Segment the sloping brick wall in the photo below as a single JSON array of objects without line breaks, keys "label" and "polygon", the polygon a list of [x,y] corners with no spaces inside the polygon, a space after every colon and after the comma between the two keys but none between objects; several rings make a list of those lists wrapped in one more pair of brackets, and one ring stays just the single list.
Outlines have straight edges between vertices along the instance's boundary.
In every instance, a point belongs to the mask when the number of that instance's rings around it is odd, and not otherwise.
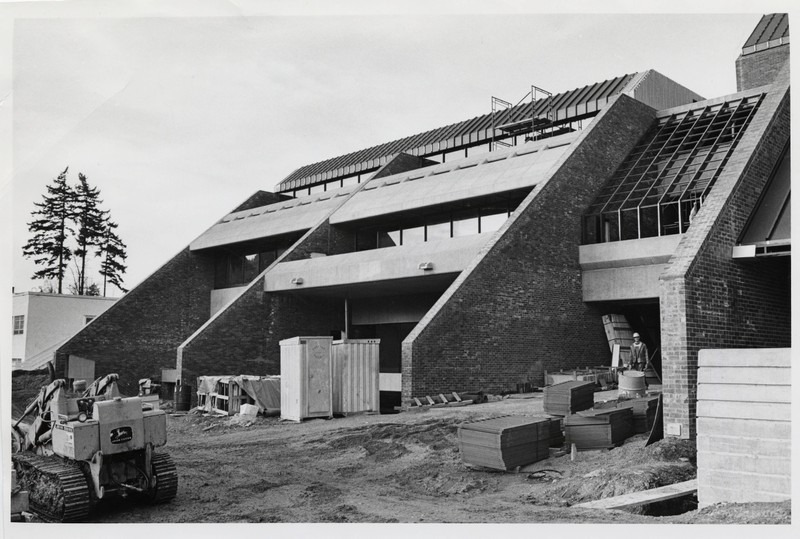
[{"label": "sloping brick wall", "polygon": [[[175,356],[178,346],[209,319],[210,295],[214,281],[214,258],[208,254],[192,252],[187,247],[119,300],[109,309],[58,349],[56,354],[57,372],[66,376],[66,362],[70,353],[95,361],[97,377],[114,372],[120,374],[120,388],[128,394],[138,393],[138,379],[146,377],[160,378],[162,368],[175,368]],[[281,201],[291,197],[264,191],[257,191],[232,211],[241,211]]]},{"label": "sloping brick wall", "polygon": [[596,194],[655,118],[654,110],[626,96],[619,96],[594,120],[553,168],[553,176],[539,184],[473,262],[462,273],[406,339],[403,343],[403,398],[449,391],[498,391],[514,388],[516,383],[526,380],[543,386],[543,371],[607,363],[610,358],[600,310],[583,302],[578,250],[581,237],[581,216],[594,199]]},{"label": "sloping brick wall", "polygon": [[789,43],[758,52],[738,57],[736,63],[737,91],[744,91],[773,83],[780,72],[789,61]]},{"label": "sloping brick wall", "polygon": [[134,395],[138,392],[138,380],[145,377],[161,378],[161,368],[175,368],[175,351],[180,343],[208,319],[210,296],[214,278],[214,264],[211,256],[193,253],[186,248],[154,273],[120,299],[110,308],[58,349],[56,369],[59,376],[66,376],[66,361],[70,353],[95,361],[95,372],[97,377],[114,372],[120,374],[120,387],[125,394]]},{"label": "sloping brick wall", "polygon": [[682,438],[692,438],[696,435],[697,367],[698,351],[702,348],[790,347],[790,261],[788,257],[766,260],[741,261],[732,259],[732,250],[786,146],[790,132],[789,97],[788,88],[774,87],[764,99],[732,156],[681,242],[661,279],[660,294],[662,339],[662,364],[665,426],[679,424]]}]

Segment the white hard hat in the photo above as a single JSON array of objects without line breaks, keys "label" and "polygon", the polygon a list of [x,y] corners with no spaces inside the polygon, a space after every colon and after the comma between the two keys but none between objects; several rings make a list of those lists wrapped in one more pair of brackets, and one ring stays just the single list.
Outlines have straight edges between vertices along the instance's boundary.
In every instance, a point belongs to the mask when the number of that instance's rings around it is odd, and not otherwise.
[{"label": "white hard hat", "polygon": [[634,339],[636,337],[640,337],[639,333],[635,332],[633,334]]}]

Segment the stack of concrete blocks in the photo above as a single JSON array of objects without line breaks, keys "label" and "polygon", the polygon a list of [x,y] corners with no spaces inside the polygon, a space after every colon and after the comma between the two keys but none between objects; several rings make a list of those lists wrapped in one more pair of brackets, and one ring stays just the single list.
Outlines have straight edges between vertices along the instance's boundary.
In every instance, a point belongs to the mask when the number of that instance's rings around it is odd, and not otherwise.
[{"label": "stack of concrete blocks", "polygon": [[697,426],[698,503],[702,507],[718,503],[771,502],[789,499],[791,495],[791,373],[789,348],[766,349],[731,349],[699,350]]}]

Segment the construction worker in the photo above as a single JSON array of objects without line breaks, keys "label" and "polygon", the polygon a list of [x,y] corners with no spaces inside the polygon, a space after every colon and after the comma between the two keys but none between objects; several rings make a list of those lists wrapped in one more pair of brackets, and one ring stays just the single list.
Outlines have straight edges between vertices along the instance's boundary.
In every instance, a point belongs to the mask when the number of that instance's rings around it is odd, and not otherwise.
[{"label": "construction worker", "polygon": [[639,334],[634,331],[633,336],[634,341],[630,348],[630,358],[629,369],[640,371],[645,370],[650,365],[647,346],[642,342]]}]

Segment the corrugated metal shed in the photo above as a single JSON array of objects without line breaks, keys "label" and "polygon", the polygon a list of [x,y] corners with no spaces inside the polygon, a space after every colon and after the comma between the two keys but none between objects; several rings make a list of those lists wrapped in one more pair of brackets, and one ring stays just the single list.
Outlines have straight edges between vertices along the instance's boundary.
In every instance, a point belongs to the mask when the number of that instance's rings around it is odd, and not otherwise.
[{"label": "corrugated metal shed", "polygon": [[[388,161],[392,157],[401,152],[424,156],[455,148],[489,142],[492,138],[492,114],[490,113],[464,121],[312,164],[297,169],[279,184],[279,191],[287,191],[330,179],[375,169]],[[549,110],[552,122],[556,124],[576,120],[596,112],[613,96],[623,91],[635,74],[628,74],[565,92],[536,102],[535,117],[544,118]],[[498,125],[516,122],[531,117],[532,103],[528,102],[509,109],[501,115]]]},{"label": "corrugated metal shed", "polygon": [[345,414],[380,410],[379,370],[379,353],[380,339],[350,339],[348,340],[333,341],[331,348],[332,363],[333,407],[333,414]]},{"label": "corrugated metal shed", "polygon": [[784,13],[776,13],[764,15],[742,48],[742,54],[745,55],[769,48],[789,43],[789,21],[788,14]]}]

